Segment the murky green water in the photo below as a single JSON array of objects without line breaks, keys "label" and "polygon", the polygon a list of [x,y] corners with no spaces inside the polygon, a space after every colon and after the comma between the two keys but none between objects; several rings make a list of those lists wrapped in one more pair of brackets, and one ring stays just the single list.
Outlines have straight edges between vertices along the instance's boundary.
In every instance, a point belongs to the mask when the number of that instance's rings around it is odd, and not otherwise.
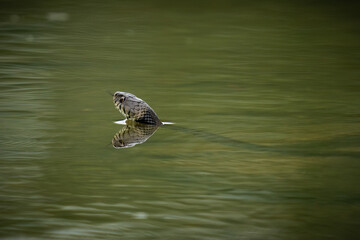
[{"label": "murky green water", "polygon": [[[358,6],[350,3],[263,1],[179,3],[140,1],[65,1],[54,3],[43,1],[1,1],[0,18],[0,238],[5,239],[290,239],[356,239],[360,228],[359,147],[360,140],[359,31]],[[112,138],[124,127],[113,123],[123,118],[115,108],[107,91],[118,91],[131,92],[148,102],[162,120],[177,123],[159,128],[146,142],[127,149],[113,149]]]}]

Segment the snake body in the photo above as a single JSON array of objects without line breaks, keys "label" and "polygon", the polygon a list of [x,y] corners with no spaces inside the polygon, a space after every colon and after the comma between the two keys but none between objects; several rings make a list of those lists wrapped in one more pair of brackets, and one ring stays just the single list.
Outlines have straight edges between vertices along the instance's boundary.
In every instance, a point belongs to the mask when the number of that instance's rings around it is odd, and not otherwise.
[{"label": "snake body", "polygon": [[130,93],[117,91],[113,95],[113,101],[115,105],[116,109],[117,109],[128,119],[136,122],[158,126],[163,124],[158,117],[152,108],[143,100]]}]

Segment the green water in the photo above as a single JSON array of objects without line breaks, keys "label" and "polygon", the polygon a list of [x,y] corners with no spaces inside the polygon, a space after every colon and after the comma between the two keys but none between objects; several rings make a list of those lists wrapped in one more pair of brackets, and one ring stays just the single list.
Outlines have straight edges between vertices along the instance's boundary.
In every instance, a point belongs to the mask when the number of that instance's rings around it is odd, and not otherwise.
[{"label": "green water", "polygon": [[[360,233],[360,176],[359,172],[360,116],[359,53],[360,41],[358,4],[332,1],[206,1],[174,3],[163,1],[8,1],[0,0],[0,239],[7,239],[256,239],[355,239]],[[144,143],[125,149],[114,149],[111,139],[124,127],[113,123],[124,118],[114,107],[109,92],[123,91],[132,93],[146,101],[161,119],[176,124],[161,127]]]}]

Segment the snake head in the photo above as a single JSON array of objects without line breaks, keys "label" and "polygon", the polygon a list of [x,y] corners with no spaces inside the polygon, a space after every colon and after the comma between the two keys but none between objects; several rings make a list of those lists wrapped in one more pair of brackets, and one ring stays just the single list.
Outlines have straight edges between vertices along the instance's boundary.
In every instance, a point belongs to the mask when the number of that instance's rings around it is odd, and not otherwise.
[{"label": "snake head", "polygon": [[113,95],[113,101],[115,105],[115,106],[127,119],[131,119],[135,114],[134,113],[134,107],[140,102],[135,95],[129,93],[117,91]]},{"label": "snake head", "polygon": [[124,92],[116,92],[112,95],[113,97],[114,104],[122,104],[125,100],[128,94]]}]

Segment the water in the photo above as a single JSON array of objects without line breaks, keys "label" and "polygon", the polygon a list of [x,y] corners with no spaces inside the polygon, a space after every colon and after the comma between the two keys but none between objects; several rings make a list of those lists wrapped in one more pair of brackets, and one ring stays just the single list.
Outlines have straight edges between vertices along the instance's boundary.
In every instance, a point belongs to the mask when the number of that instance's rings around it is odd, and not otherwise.
[{"label": "water", "polygon": [[[359,233],[360,220],[359,157],[360,130],[359,119],[359,19],[356,4],[331,2],[306,2],[263,1],[178,3],[137,1],[109,1],[100,4],[93,1],[32,2],[24,1],[1,1],[0,16],[0,199],[0,238],[6,239],[354,239]],[[113,123],[123,118],[114,107],[108,92],[123,91],[130,92],[147,101],[163,121],[176,123],[160,127],[145,142],[126,149],[115,149],[112,145],[113,137],[124,127]]]}]

